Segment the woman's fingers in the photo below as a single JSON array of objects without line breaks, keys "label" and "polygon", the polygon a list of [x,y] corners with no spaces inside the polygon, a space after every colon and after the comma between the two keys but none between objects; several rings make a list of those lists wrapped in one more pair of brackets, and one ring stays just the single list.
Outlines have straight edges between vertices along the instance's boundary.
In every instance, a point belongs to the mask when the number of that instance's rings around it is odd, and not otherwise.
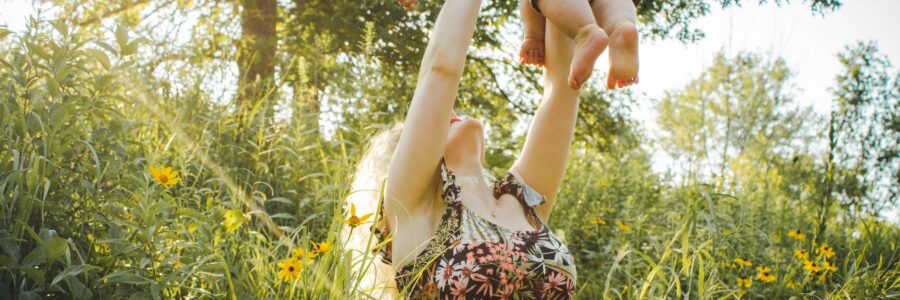
[{"label": "woman's fingers", "polygon": [[415,7],[417,0],[398,0],[399,4],[406,10],[409,11],[413,11]]}]

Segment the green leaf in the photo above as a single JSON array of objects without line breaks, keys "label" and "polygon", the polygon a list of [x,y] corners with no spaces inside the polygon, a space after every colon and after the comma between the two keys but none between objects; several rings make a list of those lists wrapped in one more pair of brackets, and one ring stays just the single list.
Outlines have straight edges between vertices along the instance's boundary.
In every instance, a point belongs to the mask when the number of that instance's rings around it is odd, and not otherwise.
[{"label": "green leaf", "polygon": [[0,41],[1,41],[6,38],[6,36],[10,35],[12,32],[6,28],[4,27],[0,27]]},{"label": "green leaf", "polygon": [[152,281],[142,276],[135,274],[129,272],[131,271],[118,271],[102,278],[102,280],[108,283],[139,284],[147,284],[152,283]]},{"label": "green leaf", "polygon": [[7,256],[3,255],[0,255],[0,267],[7,268],[12,268],[17,266],[17,262],[11,258]]},{"label": "green leaf", "polygon": [[59,34],[63,36],[67,36],[68,34],[68,27],[65,21],[63,20],[58,20],[50,23],[56,29]]},{"label": "green leaf", "polygon": [[44,275],[42,271],[38,269],[27,267],[29,268],[22,268],[21,270],[26,273],[27,276],[39,286],[41,286],[45,284],[45,279]]},{"label": "green leaf", "polygon": [[[17,261],[20,257],[20,249],[18,240],[11,234],[4,230],[0,230],[0,248],[2,248],[6,254],[8,254],[13,260]],[[12,171],[0,176],[0,178],[13,172]]]},{"label": "green leaf", "polygon": [[160,299],[160,295],[161,291],[159,284],[155,282],[154,282],[152,283],[151,284],[151,295],[152,295],[154,300],[156,300]]},{"label": "green leaf", "polygon": [[[43,245],[44,243],[45,242],[51,238],[56,237],[56,230],[50,229],[41,229],[41,233],[37,235],[42,238],[41,239],[41,243],[39,244]],[[33,169],[37,168],[36,164],[31,165],[32,169]]]},{"label": "green leaf", "polygon": [[124,56],[132,55],[132,54],[136,53],[138,46],[137,40],[133,42],[129,43],[123,48],[122,49],[122,53],[120,53]]},{"label": "green leaf", "polygon": [[241,226],[246,220],[243,214],[240,210],[235,209],[227,211],[224,215],[224,225],[227,232],[231,232],[235,230]]},{"label": "green leaf", "polygon": [[128,33],[127,28],[126,28],[120,24],[116,26],[116,34],[115,32],[116,41],[118,45],[120,50],[123,52],[122,55],[126,55],[128,54],[124,54],[125,49],[128,45]]},{"label": "green leaf", "polygon": [[274,219],[280,219],[293,220],[297,219],[292,215],[287,213],[278,213],[270,216]]},{"label": "green leaf", "polygon": [[106,50],[110,53],[111,53],[115,54],[119,52],[113,47],[107,43],[101,41],[94,42],[102,48]]},{"label": "green leaf", "polygon": [[109,70],[111,67],[110,61],[108,56],[102,51],[95,49],[86,49],[86,52],[92,56],[96,61],[102,65],[104,69]]},{"label": "green leaf", "polygon": [[269,199],[265,202],[277,202],[290,205],[290,206],[294,206],[294,203],[290,200],[286,198],[282,197],[276,197],[274,198]]},{"label": "green leaf", "polygon": [[45,262],[46,261],[46,257],[45,253],[42,248],[36,248],[31,251],[28,255],[27,254],[20,265],[24,268],[30,268],[36,266]]},{"label": "green leaf", "polygon": [[127,45],[123,50],[122,55],[129,55],[133,54],[137,52],[139,46],[143,43],[147,42],[148,40],[144,38],[139,38],[134,40],[127,44]]},{"label": "green leaf", "polygon": [[50,123],[51,127],[59,127],[63,125],[68,120],[69,116],[69,111],[67,106],[58,103],[54,103],[49,106],[50,112]]},{"label": "green leaf", "polygon": [[34,291],[24,291],[26,292],[22,292],[19,296],[21,300],[40,300],[42,299],[40,295]]},{"label": "green leaf", "polygon": [[81,273],[91,271],[97,270],[101,270],[101,268],[93,265],[81,264],[83,265],[77,265],[71,266],[67,268],[60,273],[51,281],[51,285],[54,285],[70,277],[74,277]]},{"label": "green leaf", "polygon": [[28,51],[29,51],[35,54],[42,59],[47,60],[49,60],[50,56],[41,45],[35,44],[30,42],[26,42],[25,44]]},{"label": "green leaf", "polygon": [[65,254],[68,248],[67,240],[57,237],[51,237],[49,240],[45,241],[44,246],[46,253],[47,258],[49,261],[53,261],[58,258]]},{"label": "green leaf", "polygon": [[71,277],[66,279],[67,284],[69,287],[70,293],[73,299],[93,299],[95,298],[91,290],[79,280],[75,277]]}]

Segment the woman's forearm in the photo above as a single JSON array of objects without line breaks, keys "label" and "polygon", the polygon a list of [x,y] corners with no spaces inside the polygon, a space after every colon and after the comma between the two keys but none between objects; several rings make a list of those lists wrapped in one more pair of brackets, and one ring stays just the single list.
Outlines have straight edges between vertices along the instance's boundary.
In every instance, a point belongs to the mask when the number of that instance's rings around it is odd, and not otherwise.
[{"label": "woman's forearm", "polygon": [[477,18],[482,0],[446,0],[436,20],[421,64],[420,75],[430,72],[454,77],[458,80],[462,75],[468,50],[474,33]]}]

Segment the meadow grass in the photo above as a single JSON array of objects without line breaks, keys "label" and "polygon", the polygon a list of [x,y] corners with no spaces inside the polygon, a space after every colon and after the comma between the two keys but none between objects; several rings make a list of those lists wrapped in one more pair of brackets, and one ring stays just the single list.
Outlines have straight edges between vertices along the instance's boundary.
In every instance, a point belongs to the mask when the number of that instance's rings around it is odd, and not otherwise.
[{"label": "meadow grass", "polygon": [[[90,40],[57,22],[9,39],[0,55],[0,137],[0,294],[17,299],[61,298],[345,299],[371,298],[357,289],[360,269],[370,264],[349,260],[340,233],[353,173],[366,140],[379,126],[344,128],[326,140],[295,115],[278,121],[266,117],[267,106],[248,107],[214,104],[199,87],[179,90],[146,76],[133,65],[134,42],[118,33],[116,45]],[[589,151],[574,153],[550,226],[570,247],[578,265],[578,299],[660,299],[807,298],[888,299],[900,297],[899,227],[834,204],[823,208],[835,217],[825,220],[826,231],[800,239],[787,236],[791,230],[814,231],[816,202],[803,202],[799,199],[753,199],[719,193],[714,187],[698,183],[679,186],[649,175],[647,163],[633,156]],[[177,182],[164,181],[150,169],[169,166],[178,176]],[[328,243],[334,247],[310,257],[297,257],[295,250],[314,252],[313,243]],[[803,262],[827,262],[834,263],[834,271],[810,271]],[[297,274],[279,275],[293,256],[299,267]],[[775,279],[768,282],[757,267],[769,267]],[[808,251],[809,259],[797,259],[794,250]],[[737,279],[753,281],[749,286],[738,286]],[[833,254],[820,249],[827,242]]]}]

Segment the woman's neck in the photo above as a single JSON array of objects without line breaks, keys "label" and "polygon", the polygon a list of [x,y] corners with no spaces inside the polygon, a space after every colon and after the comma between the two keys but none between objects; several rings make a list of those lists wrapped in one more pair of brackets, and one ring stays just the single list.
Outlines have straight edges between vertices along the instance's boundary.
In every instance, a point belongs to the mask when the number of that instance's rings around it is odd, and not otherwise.
[{"label": "woman's neck", "polygon": [[470,176],[479,178],[483,176],[482,172],[483,168],[481,161],[475,158],[462,158],[458,159],[449,159],[446,161],[448,169],[452,170],[457,177],[466,177]]}]

